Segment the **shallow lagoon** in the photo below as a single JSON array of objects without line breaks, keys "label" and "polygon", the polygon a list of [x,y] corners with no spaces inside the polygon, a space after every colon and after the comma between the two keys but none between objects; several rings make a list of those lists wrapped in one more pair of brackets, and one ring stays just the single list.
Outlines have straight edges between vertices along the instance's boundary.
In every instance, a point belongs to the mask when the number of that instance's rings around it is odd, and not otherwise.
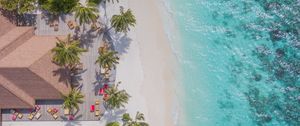
[{"label": "shallow lagoon", "polygon": [[300,0],[169,0],[171,7],[181,35],[181,45],[182,51],[179,55],[179,59],[183,75],[182,85],[186,93],[186,98],[184,98],[186,117],[186,122],[188,126],[246,126],[261,125],[272,126],[276,125],[281,126],[300,126],[300,85],[299,81],[300,71]]}]

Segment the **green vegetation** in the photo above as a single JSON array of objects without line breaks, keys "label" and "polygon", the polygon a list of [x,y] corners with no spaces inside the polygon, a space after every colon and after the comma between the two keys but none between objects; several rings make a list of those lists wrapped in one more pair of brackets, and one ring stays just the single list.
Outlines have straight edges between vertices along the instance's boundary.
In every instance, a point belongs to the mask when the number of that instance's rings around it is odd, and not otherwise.
[{"label": "green vegetation", "polygon": [[120,123],[118,122],[109,122],[111,123],[107,123],[106,126],[120,126]]},{"label": "green vegetation", "polygon": [[101,3],[103,0],[88,0],[88,3],[93,3],[97,5]]},{"label": "green vegetation", "polygon": [[17,14],[22,14],[26,13],[31,12],[36,9],[35,5],[35,1],[37,0],[0,0],[0,6],[4,9],[10,11],[15,11],[19,13]]},{"label": "green vegetation", "polygon": [[81,3],[78,3],[76,7],[72,10],[75,12],[75,18],[79,20],[80,25],[84,24],[85,23],[90,24],[92,22],[96,22],[96,21],[98,17],[98,9],[96,8],[96,4],[94,3],[87,3],[86,7],[85,5],[84,7]]},{"label": "green vegetation", "polygon": [[136,22],[136,21],[135,17],[130,9],[128,9],[125,13],[123,9],[120,10],[121,14],[119,15],[114,15],[111,20],[111,25],[115,30],[117,32],[122,32],[126,33],[131,29],[128,27],[132,26],[135,26]]},{"label": "green vegetation", "polygon": [[137,112],[135,118],[136,119],[132,119],[128,113],[123,114],[122,119],[123,123],[124,122],[123,126],[148,126],[150,125],[145,122],[143,121],[145,121],[144,114],[139,112]]},{"label": "green vegetation", "polygon": [[104,101],[109,109],[118,109],[122,107],[126,107],[125,106],[124,104],[128,103],[128,102],[130,95],[124,90],[118,90],[118,84],[111,87],[106,90],[105,91],[106,94],[108,94],[108,99]]},{"label": "green vegetation", "polygon": [[64,41],[57,38],[58,42],[56,43],[56,47],[52,49],[53,54],[54,53],[53,57],[53,61],[57,63],[57,64],[61,66],[65,66],[65,67],[70,69],[74,67],[76,64],[80,63],[80,57],[79,57],[82,53],[87,51],[87,50],[80,47],[79,48],[80,42],[77,40],[73,40],[72,41],[71,36],[70,33],[65,41]]},{"label": "green vegetation", "polygon": [[76,108],[77,110],[79,109],[79,105],[77,105],[83,103],[83,100],[84,96],[79,90],[73,89],[72,88],[71,93],[70,91],[68,95],[64,95],[62,96],[64,101],[63,106],[65,108],[70,109],[68,110],[73,110],[73,108]]},{"label": "green vegetation", "polygon": [[[123,125],[121,126],[149,126],[149,124],[145,122],[144,114],[143,113],[137,112],[135,117],[134,119],[130,117],[130,114],[128,113],[123,114],[122,117]],[[118,122],[111,122],[107,124],[105,125],[107,126],[120,126],[120,123]]]},{"label": "green vegetation", "polygon": [[63,13],[64,14],[70,13],[72,11],[79,1],[80,0],[38,0],[38,2],[42,9],[45,10],[54,15],[58,15]]},{"label": "green vegetation", "polygon": [[100,67],[110,70],[112,68],[114,68],[115,70],[116,64],[120,63],[119,62],[119,57],[117,56],[117,52],[115,51],[110,50],[106,50],[101,52],[100,52],[98,57],[96,61],[96,63],[98,63]]}]

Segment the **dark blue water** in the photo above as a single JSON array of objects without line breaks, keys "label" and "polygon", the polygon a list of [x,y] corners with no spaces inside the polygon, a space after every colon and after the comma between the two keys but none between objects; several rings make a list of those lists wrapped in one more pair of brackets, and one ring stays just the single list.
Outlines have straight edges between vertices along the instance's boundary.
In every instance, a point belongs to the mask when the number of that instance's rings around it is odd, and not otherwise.
[{"label": "dark blue water", "polygon": [[289,126],[300,126],[300,84],[299,80],[300,72],[300,0],[170,0],[171,5],[175,16],[181,37],[182,51],[180,55],[180,62],[184,76],[182,84],[187,96],[183,100],[185,105],[186,119],[185,121],[188,126]]}]

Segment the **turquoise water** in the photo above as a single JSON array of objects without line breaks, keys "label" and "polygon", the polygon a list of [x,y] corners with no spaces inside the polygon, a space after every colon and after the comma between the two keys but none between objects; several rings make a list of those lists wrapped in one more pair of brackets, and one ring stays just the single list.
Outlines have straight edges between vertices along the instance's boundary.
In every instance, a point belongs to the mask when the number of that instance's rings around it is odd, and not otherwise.
[{"label": "turquoise water", "polygon": [[185,91],[185,98],[183,99],[186,118],[183,123],[188,126],[296,126],[300,126],[300,84],[299,80],[300,72],[300,0],[170,0],[171,5],[177,26],[179,30],[182,50],[179,55],[179,59],[183,75],[182,85]]}]

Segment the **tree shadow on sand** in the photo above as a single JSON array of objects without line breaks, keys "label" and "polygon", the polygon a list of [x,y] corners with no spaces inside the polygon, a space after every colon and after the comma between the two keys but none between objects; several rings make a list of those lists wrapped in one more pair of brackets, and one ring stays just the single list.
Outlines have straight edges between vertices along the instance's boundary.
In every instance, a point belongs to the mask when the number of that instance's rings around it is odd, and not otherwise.
[{"label": "tree shadow on sand", "polygon": [[78,121],[66,121],[68,122],[64,125],[67,126],[82,126],[82,124]]},{"label": "tree shadow on sand", "polygon": [[128,36],[121,33],[110,33],[108,32],[104,33],[104,34],[103,38],[113,44],[112,48],[116,51],[121,55],[127,53],[132,40],[132,39],[128,37]]},{"label": "tree shadow on sand", "polygon": [[126,114],[127,109],[121,109],[117,110],[112,110],[114,111],[110,110],[107,110],[105,114],[103,115],[102,119],[106,120],[108,122],[112,122],[117,121],[121,122],[122,120],[121,121],[122,117],[122,116],[125,112]]},{"label": "tree shadow on sand", "polygon": [[80,35],[81,46],[84,48],[88,49],[93,47],[93,43],[98,36],[97,34],[93,34],[93,31],[90,30],[85,33]]},{"label": "tree shadow on sand", "polygon": [[114,43],[116,51],[119,51],[117,52],[121,55],[128,52],[129,47],[132,40],[132,39],[127,36],[128,35],[124,35],[121,37],[118,36],[115,40]]}]

